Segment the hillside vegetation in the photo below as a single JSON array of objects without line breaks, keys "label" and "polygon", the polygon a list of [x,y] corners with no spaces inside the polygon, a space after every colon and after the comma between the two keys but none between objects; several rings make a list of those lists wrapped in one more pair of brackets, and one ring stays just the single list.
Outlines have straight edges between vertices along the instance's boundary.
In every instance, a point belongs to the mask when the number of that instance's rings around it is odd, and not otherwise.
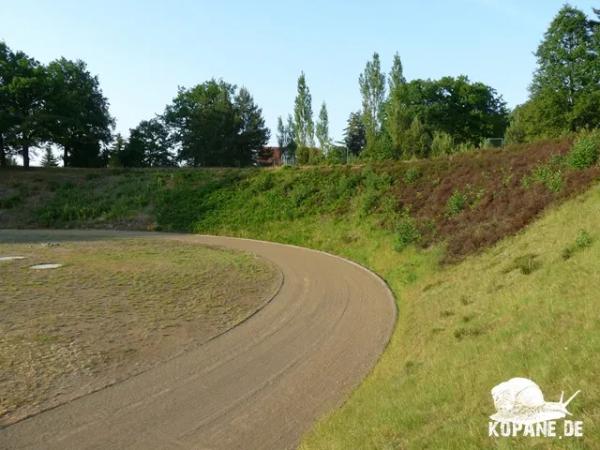
[{"label": "hillside vegetation", "polygon": [[[343,407],[324,419],[305,439],[301,449],[474,449],[598,449],[600,432],[600,388],[598,384],[600,336],[599,300],[600,275],[597,269],[600,264],[600,186],[549,212],[522,232],[462,262],[439,269],[429,266],[432,255],[403,259],[373,245],[369,250],[365,241],[362,251],[341,247],[344,254],[361,260],[384,276],[398,295],[399,315],[397,328],[387,349],[374,371]],[[488,438],[488,416],[495,412],[490,390],[499,383],[517,376],[530,378],[539,384],[547,401],[558,401],[562,390],[567,397],[580,388],[581,393],[569,407],[573,419],[584,421],[584,438],[575,439],[519,438]]]},{"label": "hillside vegetation", "polygon": [[[561,442],[565,448],[593,448],[600,417],[591,407],[600,400],[596,379],[600,363],[593,356],[599,345],[598,292],[600,281],[595,270],[599,262],[597,223],[600,219],[600,190],[593,186],[600,174],[595,137],[586,135],[576,141],[565,139],[503,149],[468,153],[428,161],[310,168],[181,170],[73,170],[65,169],[1,172],[1,227],[106,227],[227,234],[292,243],[336,253],[366,265],[384,277],[398,297],[399,321],[391,342],[374,372],[342,408],[323,420],[303,443],[304,448],[510,448],[509,441],[491,441],[487,436],[487,416],[494,412],[489,389],[512,376],[527,376],[539,383],[549,400],[557,400],[561,391],[584,391],[570,408],[577,418],[585,421],[585,439]],[[549,207],[570,200],[521,233],[497,243],[523,229]],[[546,448],[548,443],[531,440],[521,444]]]},{"label": "hillside vegetation", "polygon": [[247,236],[270,236],[302,244],[310,232],[305,226],[298,234],[285,233],[289,222],[308,221],[354,222],[395,235],[395,247],[399,250],[413,242],[425,247],[434,242],[447,243],[447,258],[455,258],[468,254],[522,228],[549,204],[585,190],[600,172],[593,162],[574,169],[568,156],[572,143],[570,138],[505,149],[469,153],[429,161],[306,168],[284,168],[277,170],[235,169],[186,170],[176,169],[136,170],[102,169],[96,170],[50,169],[27,172],[12,170],[3,172],[0,182],[0,227],[93,227],[222,233]]}]

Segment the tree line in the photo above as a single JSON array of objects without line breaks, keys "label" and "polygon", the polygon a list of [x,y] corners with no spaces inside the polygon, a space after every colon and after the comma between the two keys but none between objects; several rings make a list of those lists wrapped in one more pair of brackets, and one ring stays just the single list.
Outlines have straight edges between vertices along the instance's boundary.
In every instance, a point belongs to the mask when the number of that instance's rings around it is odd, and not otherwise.
[{"label": "tree line", "polygon": [[98,78],[90,73],[82,60],[72,61],[61,57],[45,66],[21,51],[14,51],[0,41],[0,166],[6,167],[17,154],[23,158],[23,167],[29,167],[32,150],[46,147],[41,165],[54,166],[58,164],[51,147],[58,147],[62,152],[62,162],[65,167],[162,167],[182,165],[197,166],[245,166],[253,163],[257,151],[269,141],[270,133],[264,122],[261,109],[256,105],[248,90],[219,80],[211,80],[188,89],[179,87],[178,93],[162,114],[142,122],[131,130],[127,139],[118,134],[113,136],[115,122],[109,112],[109,104],[100,87]]},{"label": "tree line", "polygon": [[163,114],[142,122],[130,131],[129,139],[125,140],[122,136],[117,135],[115,142],[109,150],[109,165],[129,167],[164,167],[182,165],[194,167],[225,166],[246,166],[253,163],[258,152],[270,139],[270,131],[265,125],[261,109],[257,106],[248,90],[222,81],[213,79],[188,89],[180,87],[177,95],[170,104],[166,106]]},{"label": "tree line", "polygon": [[[342,142],[334,142],[330,135],[327,105],[322,102],[315,119],[312,97],[305,73],[300,74],[292,113],[278,119],[276,138],[286,157],[300,164],[347,161],[354,158],[383,160],[433,157],[488,146],[492,140],[519,143],[558,136],[600,126],[600,10],[593,9],[593,18],[574,7],[565,4],[554,18],[536,51],[537,65],[526,102],[510,112],[502,97],[491,87],[464,76],[406,80],[401,57],[397,53],[388,72],[383,71],[379,54],[375,52],[358,79],[362,107],[349,115]],[[109,113],[109,105],[100,88],[98,78],[90,74],[84,62],[60,58],[46,65],[0,42],[0,165],[5,166],[13,155],[22,155],[24,167],[28,166],[32,149],[46,147],[43,164],[57,165],[51,148],[61,148],[64,166],[121,166],[125,167],[206,166],[245,166],[253,164],[270,137],[262,112],[247,89],[213,79],[189,88],[181,88],[162,114],[141,122],[129,131],[129,137],[113,136],[114,120]]]},{"label": "tree line", "polygon": [[[286,121],[278,119],[278,144],[288,152],[294,153],[299,163],[316,162],[326,159],[335,161],[341,159],[340,151],[352,156],[370,159],[399,159],[415,157],[422,158],[444,153],[450,153],[457,145],[478,146],[485,138],[502,137],[508,124],[508,110],[501,96],[492,88],[482,83],[472,83],[466,76],[444,77],[439,80],[405,80],[400,56],[395,54],[391,71],[387,75],[382,71],[379,53],[375,53],[358,79],[362,102],[362,109],[349,115],[342,145],[333,145],[328,130],[328,116],[325,102],[323,103],[315,126],[312,113],[311,96],[304,72],[299,76],[293,116],[289,115]],[[319,145],[315,147],[315,135]]]},{"label": "tree line", "polygon": [[[562,135],[600,126],[600,10],[592,9],[596,18],[589,18],[583,11],[565,4],[554,18],[536,52],[537,66],[530,89],[529,99],[510,112],[503,98],[491,87],[479,82],[472,82],[465,76],[447,76],[437,80],[426,79],[406,80],[400,55],[394,55],[392,66],[387,75],[382,69],[379,53],[375,53],[360,75],[358,81],[363,108],[350,114],[345,130],[342,150],[348,155],[365,159],[387,159],[426,158],[494,145],[494,141],[505,143],[523,143]],[[335,161],[340,159],[339,146],[333,146],[330,139],[325,139],[326,145],[314,146],[311,98],[304,73],[298,78],[298,89],[293,116],[289,115],[286,122],[278,118],[278,142],[288,153],[295,154],[299,162]],[[325,103],[317,123],[327,123]]]},{"label": "tree line", "polygon": [[97,77],[91,75],[84,62],[61,58],[44,65],[20,51],[13,51],[4,43],[0,41],[0,166],[6,166],[13,155],[22,155],[24,167],[29,167],[31,150],[44,144],[53,144],[61,148],[64,166],[95,166],[102,165],[102,145],[111,142],[114,122],[108,111],[108,101],[102,94]]}]

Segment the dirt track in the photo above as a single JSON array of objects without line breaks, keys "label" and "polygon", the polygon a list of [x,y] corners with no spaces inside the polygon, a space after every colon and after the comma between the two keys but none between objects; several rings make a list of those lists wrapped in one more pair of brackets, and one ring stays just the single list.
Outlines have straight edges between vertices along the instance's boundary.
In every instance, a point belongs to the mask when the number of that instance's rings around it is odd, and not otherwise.
[{"label": "dirt track", "polygon": [[0,431],[0,448],[96,449],[281,449],[294,448],[303,434],[319,416],[341,404],[350,392],[371,369],[388,341],[395,321],[396,310],[391,292],[378,277],[351,262],[319,252],[278,244],[222,237],[187,235],[128,233],[92,231],[0,231],[0,240],[25,240],[48,235],[48,240],[114,238],[138,235],[214,245],[253,252],[275,263],[284,273],[284,285],[270,303],[247,321],[204,345],[130,379],[29,418]]}]

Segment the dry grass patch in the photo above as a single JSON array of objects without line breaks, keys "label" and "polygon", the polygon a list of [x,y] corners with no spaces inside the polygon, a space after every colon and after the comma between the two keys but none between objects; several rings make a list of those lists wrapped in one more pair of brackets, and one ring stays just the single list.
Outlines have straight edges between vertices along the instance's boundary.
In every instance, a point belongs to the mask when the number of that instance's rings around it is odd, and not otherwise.
[{"label": "dry grass patch", "polygon": [[[125,240],[78,242],[62,242],[58,245],[30,244],[0,244],[0,255],[24,255],[26,259],[0,262],[0,425],[10,423],[22,417],[131,376],[227,330],[251,314],[271,296],[280,283],[280,274],[272,265],[251,255],[186,243],[163,240],[130,239]],[[53,270],[39,271],[28,269],[32,264],[59,263],[65,266]]]}]

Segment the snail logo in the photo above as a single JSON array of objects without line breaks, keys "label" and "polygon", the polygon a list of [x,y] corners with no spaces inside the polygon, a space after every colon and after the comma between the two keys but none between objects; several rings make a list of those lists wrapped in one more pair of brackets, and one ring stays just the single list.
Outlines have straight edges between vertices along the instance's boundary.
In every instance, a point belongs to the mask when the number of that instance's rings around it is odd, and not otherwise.
[{"label": "snail logo", "polygon": [[[557,403],[545,401],[544,396],[539,386],[530,379],[522,378],[513,378],[495,386],[491,391],[496,413],[490,416],[490,436],[539,436],[556,437],[556,421],[572,415],[566,408],[581,391],[576,392],[564,402],[564,392]],[[578,437],[582,435],[583,422],[565,421],[563,435],[558,436]]]}]

